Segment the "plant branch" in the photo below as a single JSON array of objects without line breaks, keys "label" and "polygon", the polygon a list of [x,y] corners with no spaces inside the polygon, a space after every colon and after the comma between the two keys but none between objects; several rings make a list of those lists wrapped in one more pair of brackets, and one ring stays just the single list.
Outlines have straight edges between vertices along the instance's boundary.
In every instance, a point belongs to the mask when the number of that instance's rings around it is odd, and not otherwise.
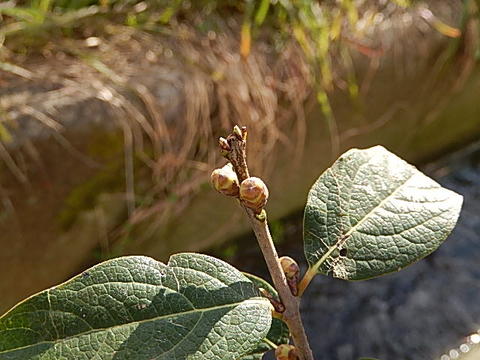
[{"label": "plant branch", "polygon": [[271,276],[275,287],[279,294],[281,300],[285,307],[285,311],[283,314],[283,319],[287,324],[289,328],[295,345],[302,360],[314,360],[313,355],[309,345],[308,340],[302,322],[299,309],[300,302],[300,298],[293,296],[289,287],[284,273],[278,260],[278,255],[272,240],[266,218],[264,222],[258,220],[252,210],[245,209],[257,239]]},{"label": "plant branch", "polygon": [[[253,211],[242,204],[246,212],[264,257],[274,285],[285,308],[282,318],[288,326],[299,355],[301,360],[314,360],[313,356],[303,325],[299,309],[300,302],[300,298],[293,296],[287,282],[287,280],[280,264],[277,252],[272,240],[266,217],[260,220]],[[249,177],[248,168],[246,158],[246,141],[247,135],[246,128],[240,129],[237,125],[232,134],[225,139],[220,139],[220,146],[223,154],[232,164],[240,183],[244,180]]]}]

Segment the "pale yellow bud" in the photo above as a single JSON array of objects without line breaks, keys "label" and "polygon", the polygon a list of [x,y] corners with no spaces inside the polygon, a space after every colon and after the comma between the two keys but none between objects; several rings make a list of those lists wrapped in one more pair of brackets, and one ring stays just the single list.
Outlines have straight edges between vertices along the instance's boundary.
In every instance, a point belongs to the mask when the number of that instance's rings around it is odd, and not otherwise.
[{"label": "pale yellow bud", "polygon": [[254,177],[249,177],[243,181],[240,185],[240,198],[243,203],[249,208],[253,210],[258,215],[266,204],[269,194],[268,189],[264,182],[260,178]]},{"label": "pale yellow bud", "polygon": [[239,196],[239,186],[237,176],[234,171],[232,165],[229,163],[224,166],[224,167],[214,170],[211,175],[211,182],[213,187],[219,192],[225,195],[230,196]]},{"label": "pale yellow bud", "polygon": [[300,270],[298,265],[295,260],[290,257],[286,256],[284,256],[279,259],[282,268],[286,276],[286,277],[291,279],[297,277],[298,277]]},{"label": "pale yellow bud", "polygon": [[275,352],[276,360],[298,360],[298,355],[296,350],[294,346],[292,345],[285,344],[281,344],[276,348]]}]

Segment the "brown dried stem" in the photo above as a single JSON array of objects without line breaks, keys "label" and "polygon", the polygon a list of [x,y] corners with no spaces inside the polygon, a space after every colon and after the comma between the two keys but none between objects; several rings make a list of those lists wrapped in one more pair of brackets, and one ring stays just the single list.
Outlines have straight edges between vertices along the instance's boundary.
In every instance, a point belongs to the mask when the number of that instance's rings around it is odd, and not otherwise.
[{"label": "brown dried stem", "polygon": [[[283,270],[280,264],[278,255],[270,233],[266,217],[261,221],[252,210],[242,205],[246,212],[266,262],[275,287],[285,308],[282,318],[288,326],[299,355],[300,360],[314,360],[312,352],[303,326],[299,309],[300,302],[300,298],[293,296],[288,284]],[[249,177],[249,173],[246,158],[246,141],[247,135],[246,128],[240,129],[237,125],[232,134],[225,139],[220,141],[220,145],[222,153],[232,164],[240,183],[244,180]]]}]

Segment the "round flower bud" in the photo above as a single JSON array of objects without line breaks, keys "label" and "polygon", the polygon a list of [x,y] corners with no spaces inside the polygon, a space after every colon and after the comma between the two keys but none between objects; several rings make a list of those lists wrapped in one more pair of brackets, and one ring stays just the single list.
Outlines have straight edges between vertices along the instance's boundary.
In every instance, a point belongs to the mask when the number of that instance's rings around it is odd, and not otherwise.
[{"label": "round flower bud", "polygon": [[293,345],[285,344],[281,344],[276,348],[275,353],[276,360],[297,360],[299,359],[295,348]]},{"label": "round flower bud", "polygon": [[297,277],[298,277],[300,270],[298,265],[295,260],[290,257],[286,256],[284,256],[279,259],[282,268],[287,278],[291,279]]},{"label": "round flower bud", "polygon": [[213,187],[219,192],[225,195],[230,196],[239,196],[239,186],[237,176],[233,169],[232,165],[229,163],[224,166],[224,167],[214,170],[211,175],[211,182]]},{"label": "round flower bud", "polygon": [[265,205],[266,205],[269,193],[267,187],[263,181],[259,178],[255,177],[249,177],[243,181],[240,185],[240,198],[243,203],[249,208],[253,210],[257,214],[259,214]]}]

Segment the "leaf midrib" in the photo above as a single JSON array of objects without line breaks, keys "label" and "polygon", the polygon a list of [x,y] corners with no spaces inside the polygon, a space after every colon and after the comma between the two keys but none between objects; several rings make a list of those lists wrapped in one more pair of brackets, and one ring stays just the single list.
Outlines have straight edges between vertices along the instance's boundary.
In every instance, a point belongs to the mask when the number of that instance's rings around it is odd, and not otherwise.
[{"label": "leaf midrib", "polygon": [[337,242],[329,248],[327,252],[317,261],[312,268],[313,271],[318,272],[319,267],[328,259],[331,254],[342,242],[346,242],[353,232],[357,230],[357,228],[363,224],[371,215],[373,213],[380,208],[389,200],[396,195],[396,194],[411,178],[415,176],[415,171],[391,193],[385,197],[382,201],[360,219],[353,227],[337,240]]},{"label": "leaf midrib", "polygon": [[226,304],[204,308],[195,308],[190,310],[177,313],[168,314],[142,320],[134,321],[109,327],[103,328],[99,328],[80,333],[74,335],[59,339],[47,341],[44,341],[15,348],[4,350],[6,351],[0,351],[0,354],[4,354],[6,353],[24,349],[31,347],[40,345],[45,344],[54,344],[62,341],[66,341],[73,338],[98,332],[107,331],[105,330],[115,329],[134,324],[139,324],[151,322],[160,320],[165,319],[169,317],[176,317],[190,314],[198,312],[203,313],[210,311],[232,307],[232,308],[246,303],[257,303],[260,305],[266,301],[262,298],[257,297],[234,303]]}]

